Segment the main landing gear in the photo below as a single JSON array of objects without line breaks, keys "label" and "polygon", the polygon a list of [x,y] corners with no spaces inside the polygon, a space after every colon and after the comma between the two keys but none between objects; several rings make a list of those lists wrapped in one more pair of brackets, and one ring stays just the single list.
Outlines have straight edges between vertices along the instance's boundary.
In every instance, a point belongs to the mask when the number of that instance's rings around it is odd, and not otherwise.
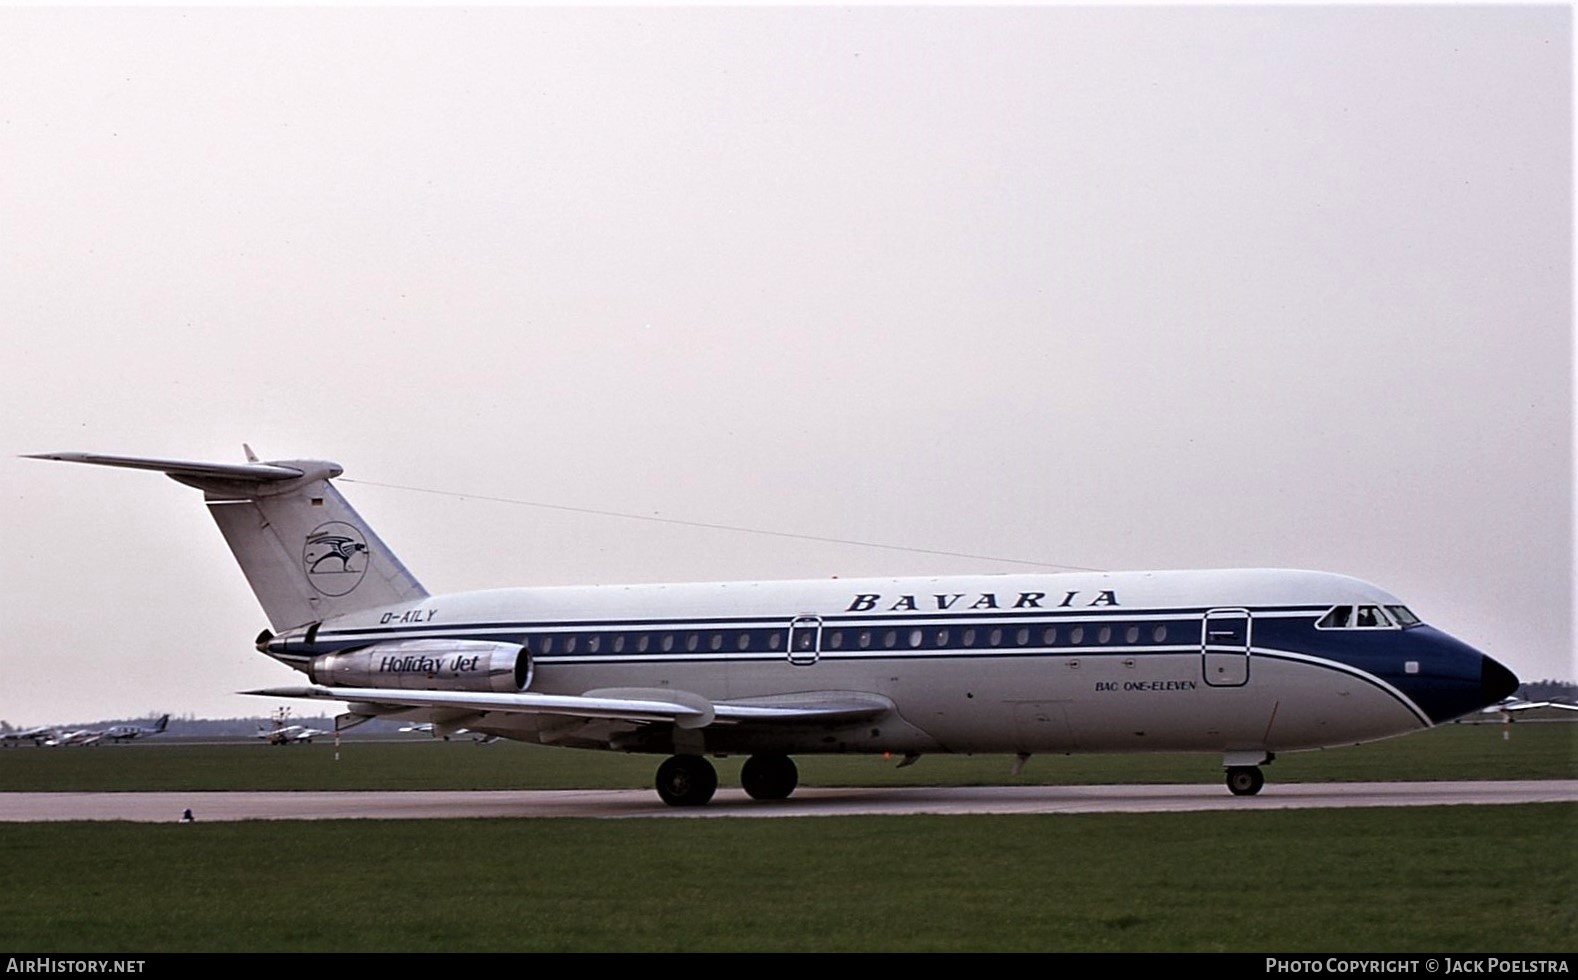
[{"label": "main landing gear", "polygon": [[797,786],[798,772],[794,763],[788,756],[775,754],[764,754],[750,757],[741,769],[741,784],[748,796],[759,801],[782,800],[790,796]]},{"label": "main landing gear", "polygon": [[704,757],[689,755],[677,755],[668,759],[658,768],[656,776],[656,789],[663,801],[672,806],[702,806],[712,798],[717,787],[717,775],[713,766]]},{"label": "main landing gear", "polygon": [[1226,784],[1231,793],[1238,796],[1252,796],[1259,793],[1265,782],[1264,776],[1259,766],[1231,766],[1226,769]]},{"label": "main landing gear", "polygon": [[[698,755],[676,755],[666,760],[656,771],[656,789],[663,801],[672,806],[701,806],[710,801],[718,785],[717,773],[709,761]],[[776,754],[762,754],[749,757],[741,771],[741,784],[747,795],[757,800],[781,800],[789,797],[797,786],[798,769],[788,756]]]}]

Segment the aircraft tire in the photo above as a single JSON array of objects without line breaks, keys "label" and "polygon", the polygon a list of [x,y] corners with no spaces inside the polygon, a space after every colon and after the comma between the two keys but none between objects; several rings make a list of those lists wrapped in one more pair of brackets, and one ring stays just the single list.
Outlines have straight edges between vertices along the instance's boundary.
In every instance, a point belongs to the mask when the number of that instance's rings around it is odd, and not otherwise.
[{"label": "aircraft tire", "polygon": [[668,759],[658,768],[656,776],[656,788],[661,800],[672,806],[701,806],[710,801],[717,787],[717,774],[713,766],[704,757],[688,755],[676,755]]},{"label": "aircraft tire", "polygon": [[1256,766],[1233,766],[1226,770],[1226,784],[1231,793],[1238,796],[1252,796],[1258,794],[1264,785],[1264,776],[1260,768]]},{"label": "aircraft tire", "polygon": [[784,800],[792,794],[798,783],[798,771],[793,761],[787,755],[773,754],[758,754],[750,757],[741,768],[741,786],[751,798],[761,801]]}]

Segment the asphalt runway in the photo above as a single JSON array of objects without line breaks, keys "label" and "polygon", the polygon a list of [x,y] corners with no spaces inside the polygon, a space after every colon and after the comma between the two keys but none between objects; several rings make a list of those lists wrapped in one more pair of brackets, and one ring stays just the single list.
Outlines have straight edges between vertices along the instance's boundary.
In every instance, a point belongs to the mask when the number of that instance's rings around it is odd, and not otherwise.
[{"label": "asphalt runway", "polygon": [[1269,784],[1258,797],[1233,797],[1220,785],[1033,786],[1011,787],[804,788],[788,801],[760,804],[737,789],[722,789],[708,807],[674,808],[661,804],[653,790],[569,790],[509,791],[0,793],[0,822],[114,820],[176,823],[188,807],[201,822],[253,820],[587,817],[592,818],[688,818],[946,814],[1027,814],[1247,810],[1578,802],[1578,780]]}]

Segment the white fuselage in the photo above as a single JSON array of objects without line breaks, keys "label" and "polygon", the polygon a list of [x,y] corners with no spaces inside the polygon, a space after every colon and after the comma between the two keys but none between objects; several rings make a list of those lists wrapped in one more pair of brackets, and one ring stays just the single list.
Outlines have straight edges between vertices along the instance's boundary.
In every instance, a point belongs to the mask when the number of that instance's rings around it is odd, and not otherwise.
[{"label": "white fuselage", "polygon": [[[1065,574],[500,590],[426,597],[418,602],[346,615],[318,626],[309,645],[303,632],[280,636],[273,651],[284,659],[422,636],[522,643],[531,656],[529,692],[572,695],[609,688],[687,692],[715,702],[771,700],[827,692],[864,692],[892,700],[890,717],[836,726],[718,726],[703,733],[706,752],[1122,752],[1165,751],[1276,752],[1360,742],[1426,728],[1481,689],[1481,655],[1426,626],[1320,630],[1315,623],[1333,605],[1397,607],[1398,599],[1362,581],[1330,574],[1277,569]],[[673,744],[620,738],[612,723],[590,731],[552,718],[503,715],[468,719],[467,727],[510,737],[668,752]]]}]

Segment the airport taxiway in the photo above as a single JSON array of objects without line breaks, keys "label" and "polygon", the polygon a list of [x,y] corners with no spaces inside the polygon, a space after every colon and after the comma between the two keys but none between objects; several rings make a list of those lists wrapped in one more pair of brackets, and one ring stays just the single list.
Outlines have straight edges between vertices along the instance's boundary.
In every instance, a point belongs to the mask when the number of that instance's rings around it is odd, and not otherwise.
[{"label": "airport taxiway", "polygon": [[0,822],[108,820],[176,823],[189,808],[197,821],[579,817],[584,818],[694,818],[946,814],[1031,814],[1289,809],[1578,802],[1578,780],[1269,784],[1258,797],[1234,797],[1217,784],[854,788],[802,788],[791,800],[769,803],[751,801],[738,789],[721,789],[711,804],[697,808],[673,808],[660,803],[652,790],[552,790],[492,791],[0,793]]}]

